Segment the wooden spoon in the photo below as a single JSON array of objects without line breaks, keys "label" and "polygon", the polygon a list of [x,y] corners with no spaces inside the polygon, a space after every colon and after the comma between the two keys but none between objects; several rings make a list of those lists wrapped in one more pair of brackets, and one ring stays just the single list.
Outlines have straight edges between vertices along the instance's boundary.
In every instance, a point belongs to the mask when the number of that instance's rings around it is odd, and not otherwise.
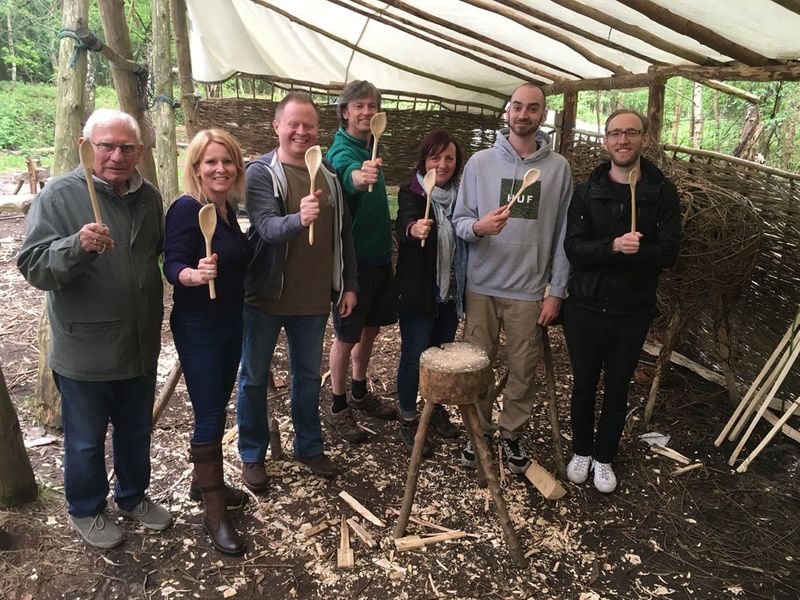
[{"label": "wooden spoon", "polygon": [[[379,139],[386,129],[387,121],[386,114],[384,111],[374,114],[370,121],[370,130],[373,136],[372,161],[375,161],[377,157],[377,145]],[[370,184],[368,188],[369,193],[373,191],[373,184]]]},{"label": "wooden spoon", "polygon": [[[429,217],[432,192],[435,186],[436,180],[436,169],[434,168],[428,171],[425,176],[423,182],[423,186],[427,195],[426,208],[424,217],[426,221]],[[424,247],[426,241],[424,238],[421,242],[421,247]]]},{"label": "wooden spoon", "polygon": [[[217,223],[217,219],[216,208],[214,204],[206,204],[201,207],[198,217],[199,225],[205,241],[206,251],[206,257],[210,258],[212,255],[211,243]],[[215,283],[213,279],[208,281],[210,299],[216,299]]]},{"label": "wooden spoon", "polygon": [[512,205],[516,202],[523,191],[537,181],[541,175],[541,171],[536,168],[531,168],[524,174],[521,186],[512,198],[510,202],[506,205],[506,209],[510,211]]},{"label": "wooden spoon", "polygon": [[[322,153],[319,145],[315,145],[307,149],[305,153],[305,161],[308,171],[310,179],[310,195],[313,195],[315,191],[315,182],[316,176],[322,161]],[[313,245],[314,241],[314,223],[312,222],[309,227],[309,245]]]},{"label": "wooden spoon", "polygon": [[93,165],[95,157],[94,149],[92,144],[88,139],[84,139],[79,146],[80,161],[85,174],[86,183],[94,215],[95,222],[99,224],[103,224],[93,179]]},{"label": "wooden spoon", "polygon": [[631,233],[636,233],[636,187],[639,176],[639,170],[637,167],[633,167],[629,173],[629,184],[631,192]]}]

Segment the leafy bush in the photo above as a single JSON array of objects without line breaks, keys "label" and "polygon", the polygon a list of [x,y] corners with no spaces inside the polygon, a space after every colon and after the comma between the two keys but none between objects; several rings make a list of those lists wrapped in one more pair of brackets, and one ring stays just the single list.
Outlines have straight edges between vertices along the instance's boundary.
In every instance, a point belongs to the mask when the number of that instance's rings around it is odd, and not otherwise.
[{"label": "leafy bush", "polygon": [[0,81],[0,149],[13,150],[26,150],[53,145],[55,120],[56,94],[55,86],[36,84],[25,84]]}]

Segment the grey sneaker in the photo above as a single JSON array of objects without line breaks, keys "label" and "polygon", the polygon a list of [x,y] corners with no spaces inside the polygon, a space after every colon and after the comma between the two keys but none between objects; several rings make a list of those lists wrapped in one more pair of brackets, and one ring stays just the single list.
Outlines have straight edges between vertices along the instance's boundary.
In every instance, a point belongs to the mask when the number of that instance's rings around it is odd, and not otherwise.
[{"label": "grey sneaker", "polygon": [[71,526],[83,538],[85,542],[94,547],[105,549],[113,548],[119,546],[124,540],[122,532],[113,520],[106,513],[98,513],[97,515],[86,517],[76,517],[72,515],[68,515],[68,520]]},{"label": "grey sneaker", "polygon": [[327,412],[327,421],[337,432],[343,439],[356,444],[364,442],[368,439],[367,433],[357,425],[351,409],[347,408],[337,413],[333,413],[329,408]]},{"label": "grey sneaker", "polygon": [[128,512],[117,505],[116,509],[118,513],[141,523],[144,527],[155,530],[160,531],[167,529],[173,523],[173,517],[169,511],[162,507],[154,503],[145,495],[141,502]]},{"label": "grey sneaker", "polygon": [[530,460],[525,451],[520,444],[519,439],[515,438],[513,439],[501,438],[501,446],[506,463],[510,471],[516,474],[524,474],[530,464]]},{"label": "grey sneaker", "polygon": [[351,408],[362,411],[372,416],[385,420],[395,420],[398,416],[398,412],[392,401],[378,397],[369,392],[361,399],[357,399],[348,391],[348,404]]}]

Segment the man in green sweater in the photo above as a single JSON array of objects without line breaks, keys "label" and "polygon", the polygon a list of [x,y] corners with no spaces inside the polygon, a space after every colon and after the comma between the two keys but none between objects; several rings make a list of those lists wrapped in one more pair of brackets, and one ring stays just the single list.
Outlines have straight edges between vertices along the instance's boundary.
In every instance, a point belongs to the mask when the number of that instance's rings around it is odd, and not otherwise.
[{"label": "man in green sweater", "polygon": [[[370,120],[379,111],[381,96],[376,87],[368,81],[350,82],[343,90],[337,108],[341,125],[327,154],[327,158],[337,171],[352,218],[352,229],[358,265],[358,302],[352,313],[344,318],[333,310],[335,337],[330,356],[332,403],[327,419],[343,438],[355,444],[367,440],[367,433],[357,426],[351,407],[386,420],[396,418],[396,408],[367,391],[367,371],[374,342],[381,326],[393,324],[397,319],[392,294],[392,237],[388,201],[381,159],[371,160]],[[347,372],[351,356],[353,364],[351,394],[346,394]]]}]

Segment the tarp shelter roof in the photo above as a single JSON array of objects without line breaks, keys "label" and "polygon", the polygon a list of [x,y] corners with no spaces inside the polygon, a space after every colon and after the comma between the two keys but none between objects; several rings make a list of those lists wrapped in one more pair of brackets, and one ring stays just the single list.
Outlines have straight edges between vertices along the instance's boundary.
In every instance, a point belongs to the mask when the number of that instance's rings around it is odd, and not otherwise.
[{"label": "tarp shelter roof", "polygon": [[238,73],[313,83],[327,89],[355,79],[368,79],[381,89],[499,107],[511,91],[524,80],[543,84],[644,73],[653,65],[763,66],[788,63],[800,57],[800,0],[411,0],[384,2],[369,0],[186,0],[194,79],[207,82],[222,81]]}]

